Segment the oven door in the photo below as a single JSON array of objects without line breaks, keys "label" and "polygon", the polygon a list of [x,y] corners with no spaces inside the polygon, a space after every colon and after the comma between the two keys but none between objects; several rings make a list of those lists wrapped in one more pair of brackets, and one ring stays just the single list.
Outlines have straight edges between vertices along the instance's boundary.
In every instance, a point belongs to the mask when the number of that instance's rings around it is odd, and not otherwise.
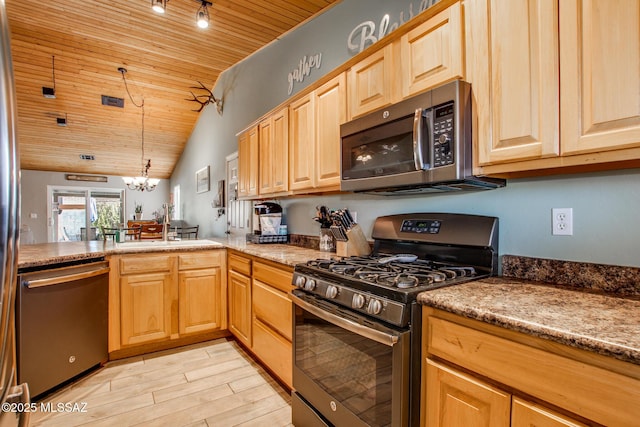
[{"label": "oven door", "polygon": [[406,330],[397,330],[301,291],[293,290],[292,295],[295,310],[293,344],[293,378],[294,396],[304,404],[293,405],[293,424],[299,427],[310,425],[321,425],[319,419],[327,425],[346,426],[406,426],[409,422],[409,396],[410,332]]}]

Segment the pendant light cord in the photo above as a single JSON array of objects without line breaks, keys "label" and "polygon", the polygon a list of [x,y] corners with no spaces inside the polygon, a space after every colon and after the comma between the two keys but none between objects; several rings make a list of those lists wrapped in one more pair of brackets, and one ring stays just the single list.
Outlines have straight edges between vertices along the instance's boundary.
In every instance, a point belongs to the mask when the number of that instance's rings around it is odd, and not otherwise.
[{"label": "pendant light cord", "polygon": [[145,170],[144,157],[144,128],[145,130],[144,123],[145,119],[144,104],[144,97],[142,97],[141,103],[137,104],[133,98],[129,90],[127,82],[125,76],[127,70],[123,68],[117,69],[121,72],[123,81],[124,81],[126,91],[130,99],[132,104],[136,107],[141,109],[142,115],[142,131],[141,136],[142,140],[141,159],[141,175],[147,177],[147,171]]}]

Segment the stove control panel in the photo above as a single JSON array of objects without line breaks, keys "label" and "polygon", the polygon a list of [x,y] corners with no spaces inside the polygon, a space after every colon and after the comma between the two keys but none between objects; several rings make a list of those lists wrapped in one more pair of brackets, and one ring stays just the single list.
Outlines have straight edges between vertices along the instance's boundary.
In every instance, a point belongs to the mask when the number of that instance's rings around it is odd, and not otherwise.
[{"label": "stove control panel", "polygon": [[404,304],[346,286],[334,281],[328,281],[321,277],[294,271],[293,284],[297,288],[306,292],[334,302],[357,312],[361,312],[386,321],[399,326],[404,326],[407,321],[406,317],[408,316]]},{"label": "stove control panel", "polygon": [[441,221],[437,220],[404,220],[401,225],[401,232],[419,233],[438,234],[440,231],[441,225]]}]

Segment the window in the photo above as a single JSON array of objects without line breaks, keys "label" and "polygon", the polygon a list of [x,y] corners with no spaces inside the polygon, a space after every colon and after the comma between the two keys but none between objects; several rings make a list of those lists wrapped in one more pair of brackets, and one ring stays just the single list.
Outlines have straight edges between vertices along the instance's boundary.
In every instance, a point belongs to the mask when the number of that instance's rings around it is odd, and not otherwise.
[{"label": "window", "polygon": [[48,224],[48,241],[52,242],[98,240],[102,239],[102,227],[115,227],[124,222],[124,191],[119,189],[94,189],[71,187],[53,187],[48,187],[50,220]]},{"label": "window", "polygon": [[173,218],[171,219],[177,220],[181,220],[182,218],[181,210],[180,195],[180,185],[175,185],[173,191],[173,206],[174,204]]}]

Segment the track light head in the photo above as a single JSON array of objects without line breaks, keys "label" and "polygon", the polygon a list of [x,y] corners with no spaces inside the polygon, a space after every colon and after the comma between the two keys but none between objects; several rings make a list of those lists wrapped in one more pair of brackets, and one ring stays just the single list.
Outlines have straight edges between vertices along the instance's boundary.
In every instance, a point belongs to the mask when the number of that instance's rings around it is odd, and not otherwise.
[{"label": "track light head", "polygon": [[209,24],[209,15],[207,7],[212,5],[211,1],[201,0],[201,6],[198,10],[196,14],[196,22],[199,28],[207,28]]},{"label": "track light head", "polygon": [[166,4],[168,0],[151,0],[152,9],[156,12],[160,14],[164,14],[166,10]]}]

